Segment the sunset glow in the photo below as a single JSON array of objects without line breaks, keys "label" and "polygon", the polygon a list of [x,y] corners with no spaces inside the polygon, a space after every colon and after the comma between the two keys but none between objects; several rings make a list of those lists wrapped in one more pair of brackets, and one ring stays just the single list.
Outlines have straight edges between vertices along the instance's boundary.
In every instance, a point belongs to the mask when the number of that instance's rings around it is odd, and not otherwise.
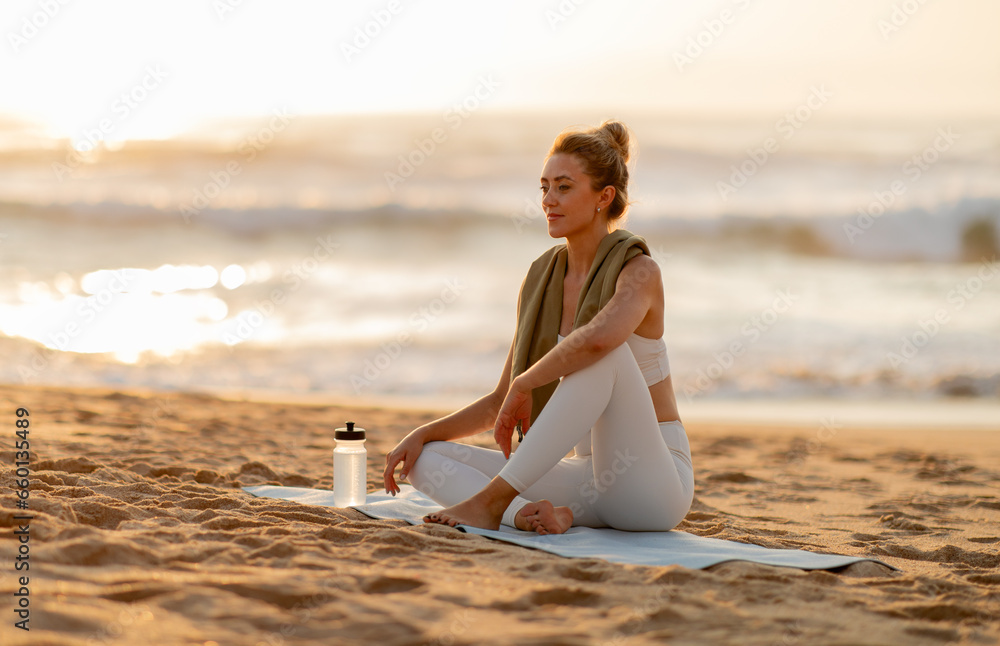
[{"label": "sunset glow", "polygon": [[467,93],[480,74],[494,74],[503,87],[487,106],[492,110],[581,106],[736,114],[779,109],[795,101],[801,88],[824,82],[838,95],[831,116],[846,118],[917,118],[986,116],[1000,112],[1000,45],[992,32],[1000,22],[1000,4],[984,0],[931,3],[853,0],[822,4],[784,0],[761,4],[738,0],[700,7],[678,1],[621,5],[607,1],[542,3],[520,0],[499,6],[455,1],[412,5],[402,2],[341,4],[310,0],[287,2],[181,1],[155,5],[118,0],[53,4],[47,14],[36,1],[7,2],[0,21],[4,42],[0,50],[0,113],[38,122],[50,136],[71,138],[80,149],[96,138],[112,143],[131,138],[166,138],[218,118],[263,115],[281,105],[299,115],[442,110]]}]

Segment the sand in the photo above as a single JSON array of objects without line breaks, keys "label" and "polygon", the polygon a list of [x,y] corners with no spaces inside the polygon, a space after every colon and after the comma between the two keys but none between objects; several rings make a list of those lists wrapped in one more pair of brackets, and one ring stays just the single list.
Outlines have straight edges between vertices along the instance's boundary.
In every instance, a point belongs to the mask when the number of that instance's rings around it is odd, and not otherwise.
[{"label": "sand", "polygon": [[[0,454],[0,558],[0,641],[4,644],[182,644],[189,645],[374,644],[904,644],[1000,644],[1000,432],[948,429],[866,428],[689,422],[698,490],[693,508],[679,529],[695,534],[764,545],[877,557],[902,572],[865,561],[837,571],[811,571],[732,562],[701,570],[617,565],[599,560],[572,560],[460,532],[450,527],[372,520],[357,512],[252,497],[238,488],[252,484],[331,487],[332,428],[350,418],[369,430],[369,487],[376,488],[386,451],[411,428],[436,416],[434,412],[227,400],[208,395],[10,386],[0,392],[5,433]],[[17,581],[15,525],[14,409],[30,409],[32,451],[29,595],[30,633],[14,628]],[[469,440],[489,447],[488,433]]]}]

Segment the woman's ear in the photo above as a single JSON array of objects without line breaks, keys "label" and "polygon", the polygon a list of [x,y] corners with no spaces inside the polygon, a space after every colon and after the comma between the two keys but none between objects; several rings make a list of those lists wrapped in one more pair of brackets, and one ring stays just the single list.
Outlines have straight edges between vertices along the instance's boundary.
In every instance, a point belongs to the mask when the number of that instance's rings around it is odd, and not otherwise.
[{"label": "woman's ear", "polygon": [[616,190],[615,187],[609,185],[604,187],[601,192],[597,206],[601,209],[602,212],[607,213],[608,209],[612,203],[616,194]]}]

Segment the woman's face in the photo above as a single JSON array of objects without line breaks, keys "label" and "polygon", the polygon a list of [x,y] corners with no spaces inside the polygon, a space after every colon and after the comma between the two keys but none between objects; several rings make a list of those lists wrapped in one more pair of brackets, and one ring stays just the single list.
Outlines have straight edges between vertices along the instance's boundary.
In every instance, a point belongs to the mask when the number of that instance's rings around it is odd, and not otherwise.
[{"label": "woman's face", "polygon": [[595,226],[595,220],[605,221],[604,213],[598,213],[596,208],[605,206],[601,196],[603,192],[595,191],[591,186],[591,178],[584,173],[582,162],[575,155],[560,153],[550,156],[543,167],[540,180],[542,196],[541,204],[546,216],[549,235],[554,238],[565,237],[579,231],[590,229]]}]

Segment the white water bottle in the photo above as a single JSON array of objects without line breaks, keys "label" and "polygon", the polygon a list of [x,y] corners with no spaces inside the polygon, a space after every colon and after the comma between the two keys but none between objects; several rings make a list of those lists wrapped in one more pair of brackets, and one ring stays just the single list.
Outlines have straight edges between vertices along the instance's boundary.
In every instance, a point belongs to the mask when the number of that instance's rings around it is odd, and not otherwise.
[{"label": "white water bottle", "polygon": [[364,429],[354,427],[354,422],[349,421],[346,428],[335,428],[336,447],[333,452],[334,486],[334,506],[341,507],[365,504],[367,492],[366,463],[367,453],[364,445],[366,437]]}]

